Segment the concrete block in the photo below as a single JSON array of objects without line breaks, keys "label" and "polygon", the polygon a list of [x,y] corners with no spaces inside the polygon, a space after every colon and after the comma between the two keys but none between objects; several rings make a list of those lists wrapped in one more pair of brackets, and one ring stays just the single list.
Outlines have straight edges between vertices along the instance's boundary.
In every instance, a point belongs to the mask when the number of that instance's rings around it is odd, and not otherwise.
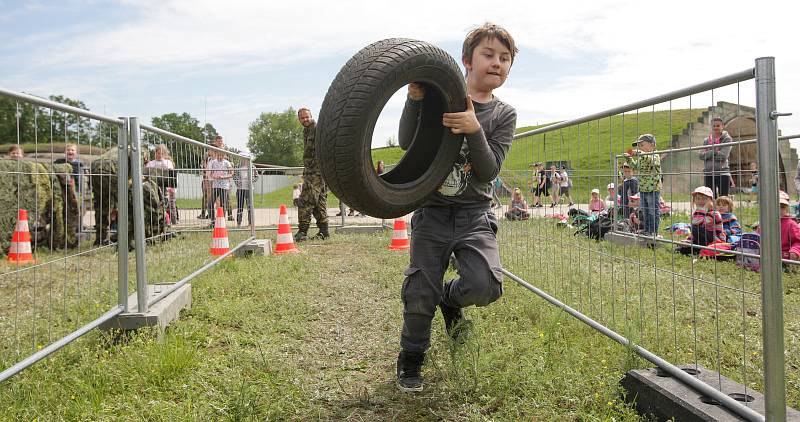
[{"label": "concrete block", "polygon": [[[124,330],[135,330],[144,327],[158,326],[163,330],[174,320],[178,318],[180,310],[186,308],[191,308],[191,284],[187,283],[171,293],[151,307],[146,313],[139,313],[136,292],[128,297],[128,306],[129,312],[121,314],[98,327],[105,331],[113,329]],[[148,285],[148,301],[174,285],[170,284],[154,284]]]},{"label": "concrete block", "polygon": [[[703,395],[657,368],[645,369],[628,371],[620,383],[627,392],[626,400],[635,403],[636,410],[642,415],[652,415],[659,421],[665,421],[673,418],[678,421],[738,421],[743,419],[711,398]],[[748,407],[764,415],[765,410],[764,396],[759,392],[745,387],[705,367],[689,365],[679,365],[683,370],[744,404],[746,399]],[[787,421],[800,421],[800,412],[787,407]]]},{"label": "concrete block", "polygon": [[383,232],[387,230],[387,228],[383,226],[377,225],[373,225],[369,226],[349,226],[339,227],[334,231],[338,234],[355,234],[353,233],[363,234]]},{"label": "concrete block", "polygon": [[260,256],[270,255],[272,252],[272,241],[269,239],[254,239],[247,244],[236,250],[237,251],[233,254],[237,257]]},{"label": "concrete block", "polygon": [[613,231],[605,234],[603,239],[616,245],[623,246],[656,247],[658,247],[660,243],[651,239],[636,237],[629,233]]}]

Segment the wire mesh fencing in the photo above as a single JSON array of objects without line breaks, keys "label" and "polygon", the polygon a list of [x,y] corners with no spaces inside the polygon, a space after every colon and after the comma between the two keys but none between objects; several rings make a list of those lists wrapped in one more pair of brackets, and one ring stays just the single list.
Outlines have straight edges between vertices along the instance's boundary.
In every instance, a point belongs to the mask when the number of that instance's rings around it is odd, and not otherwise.
[{"label": "wire mesh fencing", "polygon": [[[785,410],[784,376],[792,386],[798,383],[796,343],[785,352],[789,364],[784,366],[782,318],[795,325],[796,310],[782,309],[782,279],[792,286],[800,282],[792,260],[781,261],[780,234],[778,223],[779,187],[794,194],[791,172],[798,160],[785,139],[771,138],[768,129],[775,130],[774,105],[762,104],[765,93],[757,92],[758,70],[749,70],[609,111],[521,133],[514,142],[518,162],[507,162],[496,184],[498,215],[507,219],[500,241],[506,274],[611,338],[633,348],[636,352],[747,419],[764,419],[751,408],[747,396],[754,389],[766,393],[768,414],[776,415]],[[699,385],[697,378],[680,372],[695,373],[705,367],[720,374],[714,383]],[[743,391],[723,391],[722,375],[743,385]],[[798,390],[789,390],[788,403],[800,403]]]},{"label": "wire mesh fencing", "polygon": [[2,261],[0,265],[0,370],[0,382],[33,362],[61,347],[75,336],[122,312],[119,298],[127,296],[127,266],[127,247],[120,255],[116,249],[117,235],[115,231],[101,238],[95,228],[97,219],[96,210],[116,203],[119,189],[117,175],[105,170],[117,168],[120,138],[127,136],[125,121],[27,95],[0,91],[0,118],[3,127],[0,164],[0,235]]}]

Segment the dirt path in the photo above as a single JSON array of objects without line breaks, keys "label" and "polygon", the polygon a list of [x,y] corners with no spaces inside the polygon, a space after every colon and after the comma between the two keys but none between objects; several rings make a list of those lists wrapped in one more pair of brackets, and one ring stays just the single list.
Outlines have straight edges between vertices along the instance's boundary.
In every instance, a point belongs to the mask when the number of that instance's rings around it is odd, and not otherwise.
[{"label": "dirt path", "polygon": [[[350,242],[337,235],[336,245],[305,245],[309,258],[317,260],[320,270],[318,279],[309,281],[314,286],[307,293],[313,316],[308,337],[298,354],[300,360],[299,364],[309,375],[309,391],[315,392],[312,398],[319,405],[321,414],[334,419],[361,420],[398,420],[438,418],[429,413],[442,404],[433,399],[435,388],[416,396],[404,395],[396,390],[394,383],[395,362],[398,351],[402,309],[399,295],[403,269],[408,261],[408,253],[387,251],[384,237],[377,237],[367,242]],[[364,256],[365,260],[353,260],[351,256]],[[422,403],[423,414],[419,414]]]}]

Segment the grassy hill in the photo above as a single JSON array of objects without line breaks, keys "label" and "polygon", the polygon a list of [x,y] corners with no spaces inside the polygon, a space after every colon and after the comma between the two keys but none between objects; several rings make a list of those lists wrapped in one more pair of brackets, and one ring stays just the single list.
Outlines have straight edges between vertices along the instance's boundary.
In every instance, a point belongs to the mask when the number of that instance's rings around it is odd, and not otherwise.
[{"label": "grassy hill", "polygon": [[[508,186],[527,187],[531,174],[531,165],[535,162],[547,162],[567,161],[573,178],[573,199],[586,202],[592,188],[599,188],[604,196],[606,185],[613,181],[613,165],[614,155],[622,153],[631,148],[631,144],[641,133],[652,133],[658,141],[657,148],[662,149],[668,146],[673,135],[679,134],[690,122],[695,121],[702,115],[703,109],[679,109],[681,110],[645,112],[615,116],[554,131],[546,134],[516,139],[503,165],[501,176]],[[373,160],[383,160],[387,164],[397,163],[402,156],[402,152],[398,147],[373,149]],[[519,127],[515,132],[520,133],[547,125]]]}]

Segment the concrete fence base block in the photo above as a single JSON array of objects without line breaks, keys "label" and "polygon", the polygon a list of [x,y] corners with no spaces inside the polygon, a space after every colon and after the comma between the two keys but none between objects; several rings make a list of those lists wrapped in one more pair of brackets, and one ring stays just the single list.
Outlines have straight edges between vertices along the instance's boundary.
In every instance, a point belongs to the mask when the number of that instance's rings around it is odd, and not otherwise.
[{"label": "concrete fence base block", "polygon": [[628,233],[616,232],[609,232],[604,235],[605,240],[616,245],[623,246],[655,247],[659,247],[659,242],[651,239],[634,236]]},{"label": "concrete fence base block", "polygon": [[383,226],[377,225],[373,225],[371,226],[346,226],[337,228],[335,231],[338,234],[365,234],[383,232],[387,230],[387,228]]},{"label": "concrete fence base block", "polygon": [[[178,318],[180,310],[191,307],[191,284],[187,283],[168,295],[154,305],[145,313],[138,313],[137,297],[136,292],[128,297],[128,306],[129,312],[121,314],[99,326],[100,329],[106,331],[113,329],[120,330],[135,330],[144,327],[158,326],[163,330],[173,321]],[[150,284],[148,288],[148,300],[160,294],[174,284]]]},{"label": "concrete fence base block", "polygon": [[[677,421],[736,421],[744,419],[716,402],[670,376],[661,369],[653,368],[628,371],[620,383],[627,392],[626,400],[635,403],[636,410],[642,415],[651,415],[659,421],[666,421],[672,418]],[[705,367],[690,365],[678,365],[685,371],[718,390],[721,384],[721,391],[763,415],[765,411],[765,403],[763,394],[737,383]],[[787,421],[800,421],[800,412],[787,407]]]},{"label": "concrete fence base block", "polygon": [[272,252],[272,241],[269,239],[254,239],[234,252],[235,257],[261,256],[270,255]]}]

